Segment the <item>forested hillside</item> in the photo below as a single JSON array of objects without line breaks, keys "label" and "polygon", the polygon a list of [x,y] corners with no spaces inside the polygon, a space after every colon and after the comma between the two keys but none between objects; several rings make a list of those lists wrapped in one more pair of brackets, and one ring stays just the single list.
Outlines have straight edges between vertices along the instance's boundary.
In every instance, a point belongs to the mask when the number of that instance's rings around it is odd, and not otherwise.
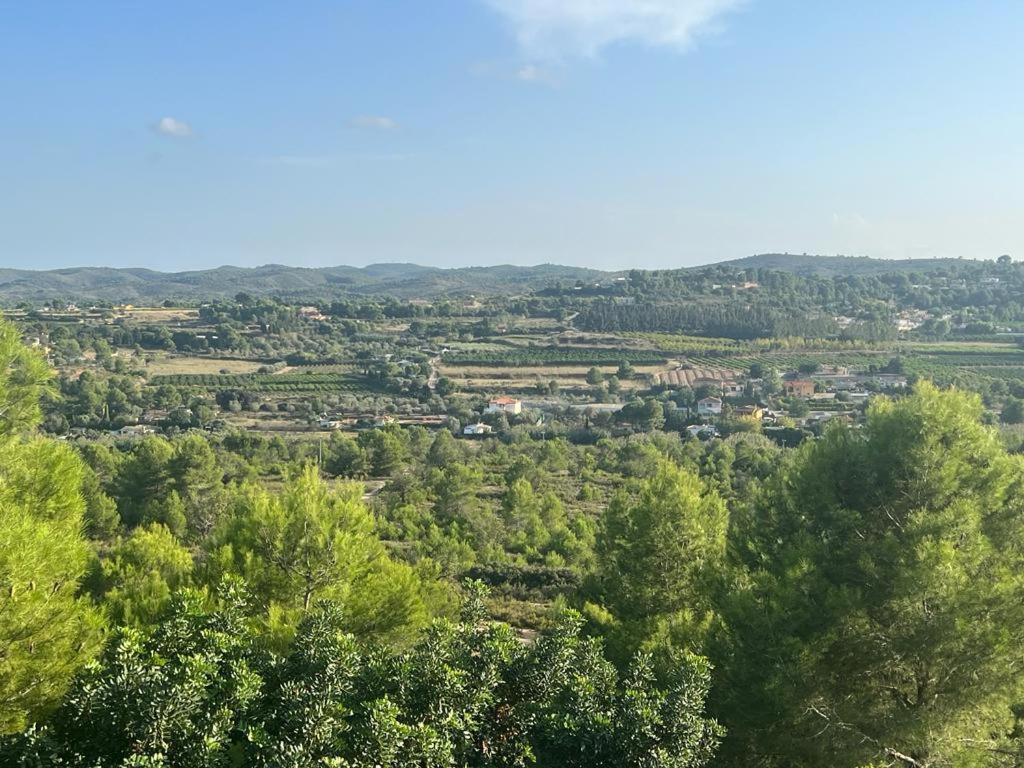
[{"label": "forested hillside", "polygon": [[[190,272],[168,273],[145,269],[81,267],[56,270],[0,269],[0,303],[9,306],[26,301],[64,300],[85,303],[203,302],[231,297],[240,292],[305,301],[327,300],[349,296],[389,296],[402,299],[429,299],[448,296],[525,294],[554,286],[612,289],[619,287],[625,273],[549,264],[528,267],[500,266],[443,269],[409,264],[384,263],[360,267],[305,268],[275,265],[246,268],[226,266]],[[892,260],[857,257],[766,254],[688,269],[647,271],[655,275],[675,275],[678,282],[691,283],[695,275],[728,276],[755,271],[772,271],[816,278],[865,277],[930,273],[981,275],[989,262],[950,259]]]},{"label": "forested hillside", "polygon": [[502,291],[524,292],[543,287],[553,281],[594,280],[607,275],[596,270],[552,265],[529,267],[505,266],[443,269],[407,264],[377,264],[361,268],[353,267],[304,268],[279,265],[244,268],[227,266],[191,272],[167,273],[144,269],[124,269],[85,267],[46,271],[19,269],[0,269],[0,303],[12,305],[22,301],[41,301],[55,299],[80,302],[135,303],[171,301],[205,302],[245,292],[255,295],[273,295],[310,301],[348,296],[370,295],[428,299],[441,296],[474,294],[489,295]]},{"label": "forested hillside", "polygon": [[874,275],[892,272],[930,272],[953,269],[964,266],[965,260],[948,258],[885,259],[862,256],[828,256],[801,254],[757,254],[756,255],[722,262],[723,266],[739,269],[766,269],[784,271],[807,276]]}]

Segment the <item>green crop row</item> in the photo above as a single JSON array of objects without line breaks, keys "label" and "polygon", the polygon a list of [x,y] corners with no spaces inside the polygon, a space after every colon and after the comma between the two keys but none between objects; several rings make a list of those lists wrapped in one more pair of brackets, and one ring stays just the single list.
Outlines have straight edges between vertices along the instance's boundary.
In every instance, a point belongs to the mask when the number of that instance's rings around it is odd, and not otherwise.
[{"label": "green crop row", "polygon": [[258,392],[324,392],[355,388],[357,383],[351,376],[334,372],[307,372],[298,374],[172,374],[153,377],[150,381],[153,386],[168,385],[214,390],[237,389]]},{"label": "green crop row", "polygon": [[450,365],[524,367],[544,365],[614,365],[625,362],[635,365],[654,365],[667,362],[667,358],[659,352],[646,350],[611,348],[562,347],[514,348],[510,347],[499,351],[473,350],[455,351],[445,355],[444,362]]}]

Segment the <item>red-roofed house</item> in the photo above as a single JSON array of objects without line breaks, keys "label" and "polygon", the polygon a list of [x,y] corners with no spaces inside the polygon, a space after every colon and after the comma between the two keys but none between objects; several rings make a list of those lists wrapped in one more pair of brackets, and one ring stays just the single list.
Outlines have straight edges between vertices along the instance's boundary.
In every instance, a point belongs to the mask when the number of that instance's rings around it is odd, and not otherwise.
[{"label": "red-roofed house", "polygon": [[512,397],[503,396],[490,399],[486,412],[491,413],[501,412],[515,414],[520,414],[522,410],[522,404],[520,400]]}]

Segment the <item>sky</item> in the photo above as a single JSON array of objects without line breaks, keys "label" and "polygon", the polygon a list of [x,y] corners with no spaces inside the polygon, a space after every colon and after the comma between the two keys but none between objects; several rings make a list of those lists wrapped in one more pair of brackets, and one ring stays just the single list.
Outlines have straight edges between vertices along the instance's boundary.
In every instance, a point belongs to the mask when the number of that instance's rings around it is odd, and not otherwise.
[{"label": "sky", "polygon": [[91,265],[175,270],[272,263],[318,266],[396,261],[441,266],[556,263],[607,268],[688,266],[767,252],[850,254],[891,258],[1024,256],[1024,4],[1016,0],[859,0],[855,3],[776,0],[182,0],[173,2],[0,0],[0,267],[52,268]]}]

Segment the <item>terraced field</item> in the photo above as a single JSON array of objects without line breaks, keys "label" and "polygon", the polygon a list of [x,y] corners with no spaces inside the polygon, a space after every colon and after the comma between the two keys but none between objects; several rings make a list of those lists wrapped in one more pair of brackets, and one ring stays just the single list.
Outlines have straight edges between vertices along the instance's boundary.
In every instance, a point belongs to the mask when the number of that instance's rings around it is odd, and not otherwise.
[{"label": "terraced field", "polygon": [[727,381],[735,379],[740,372],[734,368],[698,365],[693,367],[679,368],[657,374],[653,377],[655,384],[663,386],[678,387],[695,387],[701,380],[714,381]]}]

